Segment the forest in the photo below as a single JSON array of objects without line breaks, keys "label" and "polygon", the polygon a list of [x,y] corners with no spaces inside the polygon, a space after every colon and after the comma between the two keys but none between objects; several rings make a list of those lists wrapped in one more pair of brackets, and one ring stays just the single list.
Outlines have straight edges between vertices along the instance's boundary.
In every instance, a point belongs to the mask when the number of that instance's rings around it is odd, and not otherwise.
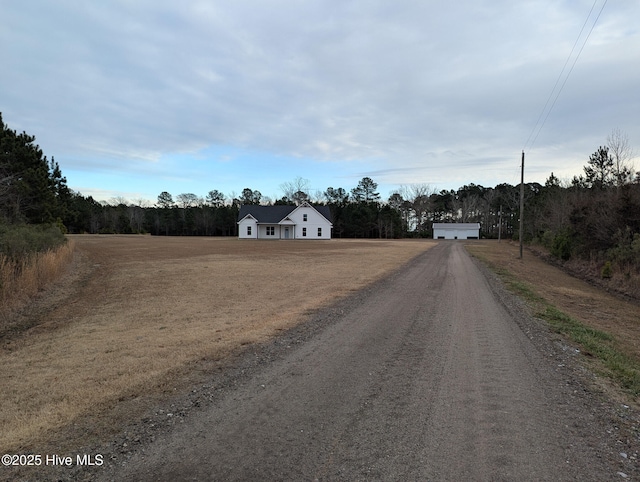
[{"label": "forest", "polygon": [[[69,189],[55,158],[48,160],[31,135],[17,133],[4,124],[0,113],[0,233],[8,233],[9,226],[24,225],[56,226],[64,233],[107,233],[197,236],[236,236],[238,207],[243,204],[298,204],[302,202],[328,205],[333,213],[333,238],[379,238],[432,237],[432,222],[479,222],[482,238],[518,239],[520,186],[505,183],[492,187],[470,184],[455,190],[434,191],[428,184],[418,184],[401,187],[384,200],[377,191],[377,182],[366,176],[353,188],[328,187],[322,192],[308,192],[309,181],[301,178],[280,185],[283,196],[278,200],[265,199],[259,191],[245,188],[240,195],[227,195],[213,188],[204,197],[193,193],[159,193],[155,203],[141,201],[133,203],[121,198],[100,202]],[[597,148],[586,161],[583,170],[570,181],[561,182],[552,172],[544,184],[525,182],[524,242],[541,244],[559,259],[579,258],[611,263],[627,272],[640,272],[640,175],[632,167],[633,152],[624,133],[614,130],[605,144]]]}]

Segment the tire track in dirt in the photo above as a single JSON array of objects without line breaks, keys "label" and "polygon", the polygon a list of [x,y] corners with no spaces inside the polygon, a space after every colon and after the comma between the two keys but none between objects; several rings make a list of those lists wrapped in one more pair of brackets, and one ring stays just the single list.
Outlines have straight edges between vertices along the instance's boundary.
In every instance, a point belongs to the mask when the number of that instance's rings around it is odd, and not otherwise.
[{"label": "tire track in dirt", "polygon": [[101,469],[103,480],[611,480],[618,477],[600,436],[607,423],[577,409],[565,376],[550,357],[535,347],[507,308],[498,300],[483,275],[459,243],[444,242],[420,256],[404,270],[380,283],[334,322],[297,347],[285,347],[286,354],[260,367],[225,391],[212,405],[191,413],[182,423],[134,453],[130,459]]}]

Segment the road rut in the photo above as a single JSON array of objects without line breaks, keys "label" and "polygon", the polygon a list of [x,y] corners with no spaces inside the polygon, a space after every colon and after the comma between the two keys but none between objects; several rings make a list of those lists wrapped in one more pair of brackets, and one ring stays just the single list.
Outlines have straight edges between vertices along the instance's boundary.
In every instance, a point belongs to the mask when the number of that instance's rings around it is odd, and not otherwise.
[{"label": "road rut", "polygon": [[555,360],[535,346],[517,319],[518,314],[505,306],[459,242],[442,242],[361,297],[362,302],[337,315],[335,320],[302,344],[285,348],[286,353],[254,371],[204,409],[192,412],[180,425],[158,437],[123,464],[101,471],[104,480],[575,480],[610,480],[618,477],[589,435],[593,419],[580,413]]}]

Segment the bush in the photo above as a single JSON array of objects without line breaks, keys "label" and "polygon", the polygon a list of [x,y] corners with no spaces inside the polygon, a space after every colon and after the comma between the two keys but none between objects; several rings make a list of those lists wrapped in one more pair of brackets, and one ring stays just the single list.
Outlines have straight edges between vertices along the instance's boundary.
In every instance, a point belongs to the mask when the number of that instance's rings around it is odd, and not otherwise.
[{"label": "bush", "polygon": [[619,229],[614,236],[614,247],[607,251],[607,257],[612,261],[620,265],[625,265],[640,266],[640,233],[635,233],[627,226],[623,229]]},{"label": "bush", "polygon": [[551,250],[554,241],[555,235],[551,230],[546,230],[540,237],[540,243],[546,248],[550,250]]},{"label": "bush", "polygon": [[573,242],[571,234],[567,231],[556,234],[553,240],[551,247],[551,253],[555,256],[563,260],[568,260],[571,256]]},{"label": "bush", "polygon": [[604,279],[609,279],[613,276],[613,271],[612,266],[610,261],[606,261],[601,271],[601,277]]},{"label": "bush", "polygon": [[0,253],[13,260],[20,260],[28,257],[32,254],[45,252],[57,248],[66,242],[64,235],[58,226],[54,225],[20,225],[0,226]]}]

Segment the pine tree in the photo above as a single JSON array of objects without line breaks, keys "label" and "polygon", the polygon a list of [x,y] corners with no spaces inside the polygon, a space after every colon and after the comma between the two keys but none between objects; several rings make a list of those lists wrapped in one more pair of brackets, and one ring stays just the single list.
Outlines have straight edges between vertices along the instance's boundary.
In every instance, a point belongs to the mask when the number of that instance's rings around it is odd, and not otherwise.
[{"label": "pine tree", "polygon": [[600,146],[597,151],[590,156],[587,166],[584,167],[585,174],[588,185],[595,188],[602,189],[611,186],[615,183],[614,166],[614,159],[610,155],[607,147]]},{"label": "pine tree", "polygon": [[42,223],[51,223],[64,216],[70,197],[70,193],[66,185],[66,180],[63,176],[57,163],[52,159],[50,164],[40,148],[35,142],[35,137],[24,133],[19,134],[4,124],[0,112],[0,216],[9,223],[24,222],[37,224]]},{"label": "pine tree", "polygon": [[352,189],[351,192],[353,199],[357,202],[376,202],[380,200],[380,196],[377,191],[376,193],[377,185],[370,177],[365,177],[359,182],[357,187]]}]

